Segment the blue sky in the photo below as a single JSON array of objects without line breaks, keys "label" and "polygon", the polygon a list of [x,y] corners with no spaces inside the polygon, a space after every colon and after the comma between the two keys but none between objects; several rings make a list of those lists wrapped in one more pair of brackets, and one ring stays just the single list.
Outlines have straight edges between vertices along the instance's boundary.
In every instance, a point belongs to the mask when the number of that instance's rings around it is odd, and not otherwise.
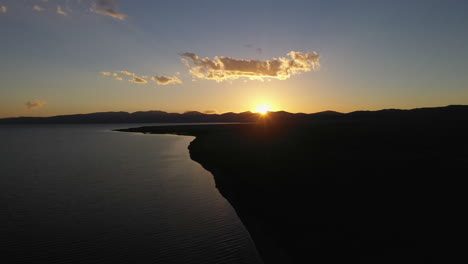
[{"label": "blue sky", "polygon": [[[172,112],[196,111],[239,112],[253,110],[260,104],[268,104],[275,110],[298,112],[373,110],[387,108],[409,108],[455,104],[468,104],[468,49],[468,18],[465,13],[468,7],[466,1],[270,1],[165,1],[21,0],[0,0],[0,117],[17,116],[42,116],[103,111],[121,111],[160,110]],[[281,79],[275,73],[244,71],[246,63],[255,63],[261,66],[278,62],[280,57],[301,67],[288,69]],[[223,65],[222,78],[211,78],[209,74],[221,71],[205,68],[212,64]],[[292,51],[305,56],[295,60],[287,55]],[[193,53],[198,59],[179,56],[183,53]],[[166,83],[153,81],[154,77],[162,77]],[[131,82],[135,78],[144,79],[146,83]],[[234,70],[226,71],[228,61]],[[315,60],[314,51],[320,56],[319,62]],[[135,75],[124,75],[120,71],[127,71]]]}]

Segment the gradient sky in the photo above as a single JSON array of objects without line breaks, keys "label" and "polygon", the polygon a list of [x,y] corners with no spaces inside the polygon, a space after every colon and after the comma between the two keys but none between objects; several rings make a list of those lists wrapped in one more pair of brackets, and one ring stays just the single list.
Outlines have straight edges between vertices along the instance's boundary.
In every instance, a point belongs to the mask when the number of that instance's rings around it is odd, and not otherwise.
[{"label": "gradient sky", "polygon": [[[292,1],[218,0],[214,1],[96,0],[0,0],[0,117],[23,116],[41,116],[108,111],[135,111],[160,110],[172,112],[196,111],[239,112],[254,110],[261,103],[269,104],[275,110],[310,113],[327,110],[344,112],[390,108],[410,108],[456,104],[468,104],[468,1],[443,0],[345,1]],[[283,79],[275,78],[255,79],[234,75],[232,79],[216,81],[192,74],[182,60],[192,64],[197,63],[181,53],[192,53],[199,56],[199,67],[215,61],[215,55],[239,64],[241,58],[245,62],[274,61],[278,58],[292,59],[286,54],[292,51],[313,55],[316,51],[320,57],[320,68],[293,71]],[[145,79],[147,83],[130,82],[136,78]],[[150,78],[164,76],[159,84]],[[136,75],[122,75],[119,71],[127,71]]]}]

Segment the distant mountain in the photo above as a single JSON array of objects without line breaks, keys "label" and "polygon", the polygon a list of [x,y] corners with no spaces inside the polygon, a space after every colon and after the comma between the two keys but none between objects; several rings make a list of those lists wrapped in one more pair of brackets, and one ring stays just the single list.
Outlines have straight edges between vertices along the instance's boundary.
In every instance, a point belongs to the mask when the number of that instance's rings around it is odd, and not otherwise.
[{"label": "distant mountain", "polygon": [[132,113],[124,112],[102,112],[85,114],[65,115],[46,117],[17,117],[0,119],[0,124],[72,124],[95,123],[200,123],[223,122],[256,122],[260,120],[268,120],[286,122],[309,121],[322,121],[331,122],[339,120],[344,121],[348,120],[351,121],[369,120],[380,121],[402,121],[444,119],[455,120],[468,120],[468,105],[452,105],[444,107],[422,108],[409,110],[389,109],[374,111],[357,111],[346,114],[333,111],[325,111],[311,114],[297,113],[291,113],[283,111],[271,112],[264,116],[258,113],[253,113],[249,111],[240,113],[208,114],[195,111],[189,111],[182,114],[176,113],[170,113],[162,111],[141,111]]},{"label": "distant mountain", "polygon": [[182,114],[176,113],[169,113],[161,111],[140,111],[132,113],[124,112],[104,112],[84,114],[54,116],[50,117],[20,117],[0,119],[0,124],[69,124],[92,123],[182,123],[227,122],[256,122],[261,114],[249,112],[237,113],[211,114],[206,114],[194,111],[186,112]]}]

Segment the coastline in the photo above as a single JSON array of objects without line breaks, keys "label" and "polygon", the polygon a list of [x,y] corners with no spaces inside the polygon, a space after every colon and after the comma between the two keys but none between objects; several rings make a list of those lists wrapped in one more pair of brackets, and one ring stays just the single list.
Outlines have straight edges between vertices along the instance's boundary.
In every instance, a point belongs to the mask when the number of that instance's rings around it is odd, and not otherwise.
[{"label": "coastline", "polygon": [[310,259],[319,263],[349,262],[354,263],[427,263],[440,251],[444,225],[449,223],[433,217],[446,212],[449,218],[451,208],[460,206],[459,202],[452,200],[452,190],[445,188],[457,181],[457,171],[468,169],[468,143],[464,139],[468,131],[468,119],[436,118],[420,119],[409,118],[404,122],[399,119],[346,120],[334,122],[274,122],[254,124],[191,126],[145,127],[126,129],[121,131],[163,134],[167,133],[196,136],[189,146],[191,158],[213,174],[217,187],[222,195],[229,201],[250,233],[265,263],[303,263],[303,259]]},{"label": "coastline", "polygon": [[113,130],[119,132],[127,132],[136,133],[165,135],[166,134],[184,136],[193,136],[194,140],[189,144],[188,148],[191,159],[196,162],[213,175],[216,187],[221,194],[231,205],[234,209],[251,236],[260,255],[265,263],[292,263],[287,255],[282,248],[277,245],[273,236],[264,229],[265,223],[257,218],[250,216],[248,212],[244,212],[244,207],[239,204],[236,192],[239,186],[223,173],[217,166],[216,162],[209,161],[209,156],[205,155],[206,147],[210,146],[209,140],[214,134],[226,132],[232,129],[237,130],[244,127],[256,128],[256,124],[222,124],[208,125],[163,126],[150,126]]}]

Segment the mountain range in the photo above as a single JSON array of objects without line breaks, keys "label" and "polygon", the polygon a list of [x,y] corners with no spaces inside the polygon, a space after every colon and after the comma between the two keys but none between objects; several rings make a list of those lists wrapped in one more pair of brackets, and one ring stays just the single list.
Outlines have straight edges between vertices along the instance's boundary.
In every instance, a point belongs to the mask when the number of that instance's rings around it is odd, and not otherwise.
[{"label": "mountain range", "polygon": [[191,111],[183,113],[170,113],[162,111],[140,111],[132,113],[124,112],[101,112],[84,114],[62,115],[47,117],[16,117],[0,119],[0,124],[74,124],[97,123],[202,123],[225,122],[256,122],[261,119],[268,119],[294,122],[295,121],[303,121],[314,120],[318,121],[351,120],[407,120],[448,119],[452,120],[465,119],[468,117],[468,105],[451,105],[443,107],[421,108],[408,110],[392,109],[387,109],[375,111],[358,111],[347,113],[341,113],[333,111],[325,111],[311,114],[299,113],[291,113],[283,111],[270,112],[265,116],[259,113],[248,112],[236,113],[231,112],[220,114],[207,114],[195,111]]}]

